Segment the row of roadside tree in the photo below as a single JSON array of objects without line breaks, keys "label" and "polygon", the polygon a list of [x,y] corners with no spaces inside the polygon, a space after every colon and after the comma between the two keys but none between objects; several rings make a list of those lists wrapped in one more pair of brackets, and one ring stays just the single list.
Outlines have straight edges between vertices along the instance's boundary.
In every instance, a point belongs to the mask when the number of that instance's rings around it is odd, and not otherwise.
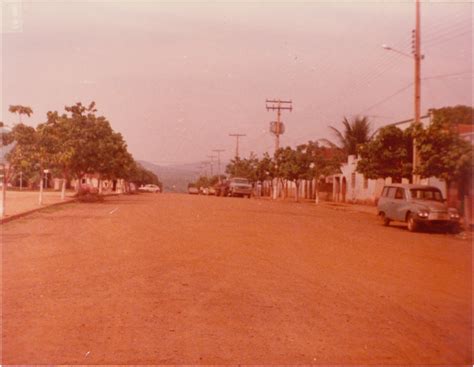
[{"label": "row of roadside tree", "polygon": [[[79,102],[70,106],[66,106],[63,113],[55,111],[48,111],[45,122],[33,127],[23,124],[21,118],[22,114],[30,116],[33,112],[31,108],[26,106],[10,106],[10,112],[19,114],[19,123],[8,129],[1,122],[2,132],[2,149],[8,149],[5,155],[4,184],[17,181],[20,177],[31,186],[37,184],[42,191],[44,171],[51,172],[53,177],[62,178],[62,197],[64,197],[67,183],[73,180],[79,183],[90,174],[98,178],[100,191],[100,180],[124,180],[128,189],[131,182],[138,186],[151,183],[162,186],[156,175],[139,164],[128,150],[126,142],[121,134],[113,130],[108,120],[103,116],[99,116],[94,102],[86,106]],[[78,184],[75,189],[80,189]]]},{"label": "row of roadside tree", "polygon": [[[387,178],[391,177],[393,182],[399,182],[403,179],[411,180],[414,173],[422,178],[435,177],[442,179],[449,185],[454,182],[470,182],[473,166],[473,144],[459,135],[459,125],[473,125],[473,107],[457,106],[430,110],[431,122],[428,126],[417,124],[403,130],[395,125],[389,125],[372,132],[370,121],[365,117],[358,117],[350,121],[344,118],[342,131],[331,126],[338,140],[337,144],[324,139],[292,147],[281,148],[272,156],[266,153],[260,158],[253,154],[246,158],[235,158],[227,165],[226,172],[232,177],[244,177],[253,182],[269,182],[273,185],[285,182],[294,182],[297,201],[300,183],[308,180],[316,182],[315,198],[318,198],[318,184],[326,177],[340,172],[340,167],[350,154],[358,156],[357,171],[369,179]],[[415,172],[413,172],[413,145],[417,146],[418,162]]]}]

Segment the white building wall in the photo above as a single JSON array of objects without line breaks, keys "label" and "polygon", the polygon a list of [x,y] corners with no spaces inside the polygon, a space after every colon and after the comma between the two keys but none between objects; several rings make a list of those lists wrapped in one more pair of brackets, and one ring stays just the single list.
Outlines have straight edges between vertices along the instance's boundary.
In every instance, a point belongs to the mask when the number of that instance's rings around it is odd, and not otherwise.
[{"label": "white building wall", "polygon": [[[373,180],[372,178],[365,181],[364,175],[359,173],[356,171],[358,159],[354,156],[350,155],[347,162],[340,167],[341,173],[333,176],[333,196],[335,201],[342,201],[342,187],[343,177],[347,180],[345,200],[347,202],[375,202],[380,196],[384,185],[392,184],[392,179],[390,178]],[[446,185],[444,181],[434,177],[429,177],[431,178],[422,179],[420,184],[434,186],[441,190],[444,198],[447,197]],[[340,188],[339,196],[336,191],[336,179],[339,179]],[[409,183],[409,179],[403,179],[401,183]],[[353,185],[353,178],[356,179]]]}]

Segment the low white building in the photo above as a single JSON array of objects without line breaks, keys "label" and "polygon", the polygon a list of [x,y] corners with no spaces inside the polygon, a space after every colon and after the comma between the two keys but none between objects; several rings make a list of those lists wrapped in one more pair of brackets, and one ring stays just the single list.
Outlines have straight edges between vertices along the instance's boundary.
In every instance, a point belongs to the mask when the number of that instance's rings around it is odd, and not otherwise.
[{"label": "low white building", "polygon": [[[391,178],[373,180],[365,178],[364,175],[356,171],[358,159],[355,155],[350,155],[346,163],[342,164],[340,169],[341,173],[332,176],[333,188],[333,200],[339,202],[364,203],[375,203],[380,196],[384,185],[393,183]],[[434,186],[440,189],[444,197],[448,196],[445,182],[434,177],[420,180],[420,184]],[[401,183],[409,183],[408,179],[403,179]]]},{"label": "low white building", "polygon": [[[355,155],[350,155],[346,163],[342,164],[340,169],[341,173],[332,176],[333,186],[333,200],[341,202],[364,203],[375,203],[380,196],[384,185],[392,183],[392,178],[374,180],[365,178],[364,175],[356,171],[358,159]],[[445,182],[433,177],[432,178],[422,179],[420,183],[427,185],[434,186],[440,189],[444,197],[447,197],[447,191]],[[403,130],[409,127],[413,120],[410,119],[387,125],[385,126],[395,126]],[[431,115],[426,115],[421,117],[420,121],[425,127],[431,123]],[[404,178],[401,183],[410,183]]]}]

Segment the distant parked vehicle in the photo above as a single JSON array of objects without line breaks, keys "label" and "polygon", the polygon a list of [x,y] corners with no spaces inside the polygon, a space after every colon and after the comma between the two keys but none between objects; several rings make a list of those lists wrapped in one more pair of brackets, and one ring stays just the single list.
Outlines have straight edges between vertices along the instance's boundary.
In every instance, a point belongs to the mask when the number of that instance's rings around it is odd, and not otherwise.
[{"label": "distant parked vehicle", "polygon": [[203,187],[203,186],[199,188],[199,194],[205,195],[209,195],[209,188],[207,187]]},{"label": "distant parked vehicle", "polygon": [[239,196],[246,197],[250,198],[252,193],[252,185],[249,181],[248,179],[244,178],[234,177],[236,178],[231,178],[229,181],[229,190],[228,195],[231,196]]},{"label": "distant parked vehicle", "polygon": [[209,187],[208,190],[208,194],[211,195],[216,195],[216,191],[214,187]]},{"label": "distant parked vehicle", "polygon": [[397,221],[406,222],[409,231],[416,231],[423,227],[440,226],[454,233],[458,232],[460,228],[459,220],[460,216],[456,208],[448,208],[441,192],[438,188],[430,186],[406,184],[393,184],[384,187],[381,197],[379,198],[377,206],[378,214],[384,225],[389,225],[391,221]]},{"label": "distant parked vehicle", "polygon": [[250,198],[252,191],[252,186],[248,179],[239,177],[235,177],[218,184],[214,187],[216,191],[216,195],[221,196],[232,196],[230,197],[237,196],[246,197]]},{"label": "distant parked vehicle", "polygon": [[161,191],[160,187],[154,184],[146,184],[148,185],[141,186],[138,190],[142,192],[147,192],[158,193]]},{"label": "distant parked vehicle", "polygon": [[99,192],[98,188],[89,183],[81,183],[79,187],[79,192],[84,193],[88,193],[95,194]]},{"label": "distant parked vehicle", "polygon": [[193,186],[189,186],[188,188],[188,192],[189,194],[193,194],[197,195],[199,194],[199,190],[198,188]]}]

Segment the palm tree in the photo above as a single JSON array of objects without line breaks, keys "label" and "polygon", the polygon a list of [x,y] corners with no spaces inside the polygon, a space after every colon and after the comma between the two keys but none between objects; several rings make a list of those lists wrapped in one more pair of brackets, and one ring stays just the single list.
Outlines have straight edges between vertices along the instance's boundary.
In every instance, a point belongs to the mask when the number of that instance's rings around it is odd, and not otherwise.
[{"label": "palm tree", "polygon": [[332,126],[329,126],[333,131],[338,141],[338,145],[326,140],[325,141],[334,147],[337,147],[343,151],[347,155],[353,155],[357,154],[357,149],[360,144],[367,143],[371,137],[371,127],[367,117],[356,117],[350,121],[345,117],[342,122],[344,127],[343,132]]},{"label": "palm tree", "polygon": [[22,123],[22,119],[21,116],[23,115],[27,115],[29,118],[33,112],[33,111],[30,106],[14,105],[10,105],[9,108],[9,112],[14,113],[18,113],[19,117],[19,122]]}]

